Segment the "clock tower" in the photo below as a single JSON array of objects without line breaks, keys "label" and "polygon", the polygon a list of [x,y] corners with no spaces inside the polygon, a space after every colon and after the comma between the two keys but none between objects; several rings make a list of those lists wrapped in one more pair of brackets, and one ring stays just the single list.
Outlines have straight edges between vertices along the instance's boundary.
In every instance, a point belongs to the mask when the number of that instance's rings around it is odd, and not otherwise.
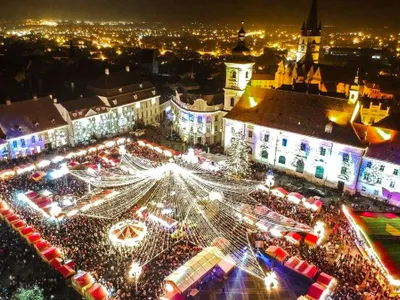
[{"label": "clock tower", "polygon": [[245,43],[245,32],[242,22],[242,26],[238,33],[238,41],[236,46],[232,50],[232,56],[225,62],[226,68],[226,78],[224,102],[224,110],[227,111],[231,110],[233,106],[237,103],[244,92],[246,87],[252,76],[252,71],[254,63],[250,56],[249,57],[250,52]]},{"label": "clock tower", "polygon": [[318,23],[317,4],[317,0],[313,0],[312,4],[307,20],[307,22],[303,22],[301,32],[301,36],[299,42],[296,60],[297,62],[301,62],[307,55],[309,51],[310,55],[314,64],[318,64],[319,60],[319,55],[321,39],[321,31],[322,29],[321,22]]}]

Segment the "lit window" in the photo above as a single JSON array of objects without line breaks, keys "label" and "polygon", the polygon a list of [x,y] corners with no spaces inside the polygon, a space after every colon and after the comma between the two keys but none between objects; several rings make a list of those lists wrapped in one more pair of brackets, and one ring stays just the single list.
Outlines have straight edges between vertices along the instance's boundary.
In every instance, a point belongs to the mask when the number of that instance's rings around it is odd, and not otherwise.
[{"label": "lit window", "polygon": [[13,148],[17,148],[17,142],[15,139],[13,142]]},{"label": "lit window", "polygon": [[282,146],[286,147],[287,145],[287,139],[282,139]]},{"label": "lit window", "polygon": [[27,146],[26,145],[25,139],[21,139],[21,146],[23,147]]},{"label": "lit window", "polygon": [[137,102],[136,104],[136,108],[139,109],[140,107],[140,102]]},{"label": "lit window", "polygon": [[38,137],[39,142],[40,141],[42,141],[42,136],[40,134]]},{"label": "lit window", "polygon": [[31,142],[34,143],[36,142],[35,136],[32,136],[31,138]]},{"label": "lit window", "polygon": [[156,99],[154,97],[151,101],[152,104],[154,105],[156,101]]},{"label": "lit window", "polygon": [[202,116],[198,116],[197,119],[197,121],[198,123],[202,123]]}]

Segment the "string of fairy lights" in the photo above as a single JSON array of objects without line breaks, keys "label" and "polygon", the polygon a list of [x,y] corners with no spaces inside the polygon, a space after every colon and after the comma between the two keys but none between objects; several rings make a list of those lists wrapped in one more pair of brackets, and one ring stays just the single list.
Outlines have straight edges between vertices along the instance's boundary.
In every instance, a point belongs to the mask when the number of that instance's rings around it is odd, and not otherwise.
[{"label": "string of fairy lights", "polygon": [[96,172],[74,171],[73,175],[99,188],[115,189],[119,192],[114,196],[80,214],[100,218],[118,220],[135,206],[139,209],[134,217],[146,225],[146,235],[133,249],[135,261],[141,266],[146,264],[181,239],[186,239],[201,247],[207,247],[212,246],[218,238],[227,241],[221,249],[222,254],[234,260],[237,266],[260,278],[264,278],[265,274],[249,244],[248,233],[256,231],[256,220],[262,220],[265,227],[281,231],[296,231],[298,223],[281,223],[274,219],[258,214],[248,207],[253,208],[260,203],[248,195],[257,188],[255,183],[249,182],[230,182],[206,173],[187,169],[172,163],[162,165],[154,168],[150,162],[130,155],[124,155],[119,166],[114,170]]}]

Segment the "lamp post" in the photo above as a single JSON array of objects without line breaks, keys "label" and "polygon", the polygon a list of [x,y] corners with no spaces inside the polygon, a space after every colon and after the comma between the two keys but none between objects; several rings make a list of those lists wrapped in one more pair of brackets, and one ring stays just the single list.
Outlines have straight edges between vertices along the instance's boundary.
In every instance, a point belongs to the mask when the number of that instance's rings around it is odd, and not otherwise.
[{"label": "lamp post", "polygon": [[274,184],[275,183],[274,178],[273,172],[270,170],[269,170],[266,177],[265,183],[268,187],[269,191],[269,196],[271,192],[271,188]]},{"label": "lamp post", "polygon": [[130,277],[134,278],[135,280],[135,287],[137,291],[137,285],[138,279],[142,271],[142,267],[136,262],[133,262],[130,269],[129,273]]}]

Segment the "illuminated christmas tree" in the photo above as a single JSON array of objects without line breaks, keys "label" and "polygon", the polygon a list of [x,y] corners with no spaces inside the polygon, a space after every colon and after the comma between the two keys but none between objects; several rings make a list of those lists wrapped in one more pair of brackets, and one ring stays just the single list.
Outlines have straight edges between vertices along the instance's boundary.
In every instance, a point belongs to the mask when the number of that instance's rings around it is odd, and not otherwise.
[{"label": "illuminated christmas tree", "polygon": [[250,169],[250,165],[248,151],[248,146],[242,133],[238,132],[233,135],[230,145],[227,150],[227,168],[229,172],[234,176],[243,177],[249,173]]}]

